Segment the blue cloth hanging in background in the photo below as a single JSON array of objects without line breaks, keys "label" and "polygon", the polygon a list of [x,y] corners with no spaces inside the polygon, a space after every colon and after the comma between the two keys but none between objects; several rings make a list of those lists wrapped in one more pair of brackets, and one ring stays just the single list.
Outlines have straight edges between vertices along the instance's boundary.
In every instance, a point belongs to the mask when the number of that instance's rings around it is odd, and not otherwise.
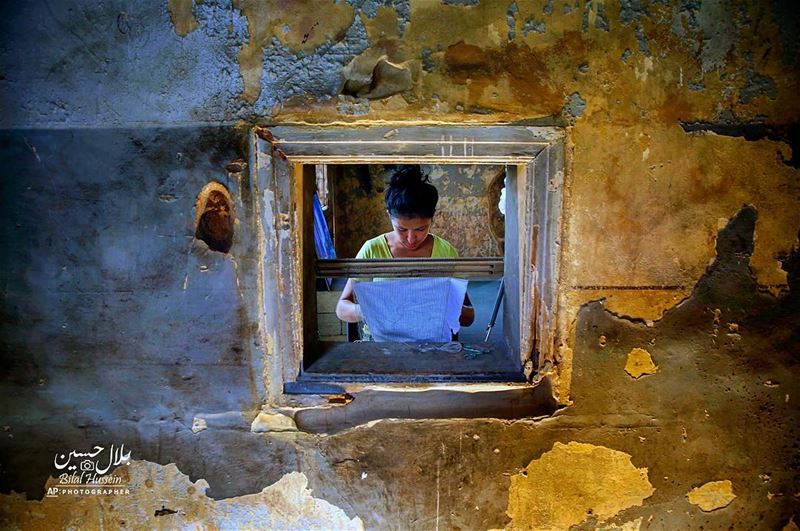
[{"label": "blue cloth hanging in background", "polygon": [[[319,259],[336,259],[336,254],[335,249],[318,195],[314,191],[313,198],[314,240],[317,257]],[[329,291],[332,285],[332,278],[325,278]]]},{"label": "blue cloth hanging in background", "polygon": [[315,191],[313,197],[314,236],[315,246],[318,259],[332,259],[336,258],[336,254],[334,246],[319,198]]}]

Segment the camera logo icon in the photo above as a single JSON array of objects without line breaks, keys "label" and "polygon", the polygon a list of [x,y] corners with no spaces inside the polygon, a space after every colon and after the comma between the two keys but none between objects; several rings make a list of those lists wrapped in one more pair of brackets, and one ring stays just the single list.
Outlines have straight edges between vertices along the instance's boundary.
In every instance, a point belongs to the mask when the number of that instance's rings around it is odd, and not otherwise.
[{"label": "camera logo icon", "polygon": [[89,460],[84,460],[80,465],[80,469],[83,471],[91,471],[95,470],[95,463]]}]

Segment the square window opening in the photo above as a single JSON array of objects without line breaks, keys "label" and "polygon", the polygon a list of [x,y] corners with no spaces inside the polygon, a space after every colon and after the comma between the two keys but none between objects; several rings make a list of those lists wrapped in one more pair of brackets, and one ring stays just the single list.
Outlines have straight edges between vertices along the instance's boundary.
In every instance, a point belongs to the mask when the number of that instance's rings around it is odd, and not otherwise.
[{"label": "square window opening", "polygon": [[[436,263],[436,257],[414,259],[417,264],[365,263],[383,269],[378,278],[388,280],[444,275],[452,268],[457,277],[468,281],[465,303],[474,311],[473,323],[460,325],[450,344],[416,338],[404,341],[375,341],[364,321],[348,323],[337,316],[336,307],[348,280],[346,271],[357,264],[341,261],[355,259],[363,243],[377,236],[395,236],[383,197],[389,178],[398,165],[388,164],[316,165],[315,173],[330,176],[324,194],[331,198],[326,213],[314,202],[314,244],[316,253],[316,313],[314,317],[316,329],[303,353],[303,380],[308,381],[521,381],[523,377],[521,362],[512,347],[512,339],[506,335],[503,273],[504,265],[506,165],[493,164],[422,164],[420,170],[438,190],[438,204],[428,232],[453,246],[462,260],[450,264]],[[413,331],[414,323],[432,317],[415,307],[393,308],[403,296],[386,284],[383,288],[398,296],[387,300],[387,313],[407,314],[399,328]],[[440,267],[438,271],[414,271],[423,265]],[[366,282],[374,278],[363,276],[354,281]]]},{"label": "square window opening", "polygon": [[[264,307],[276,307],[277,312],[263,314],[263,327],[272,340],[273,354],[266,357],[268,385],[273,396],[297,393],[326,394],[346,387],[347,383],[438,382],[531,382],[539,368],[553,361],[558,328],[557,293],[564,151],[563,130],[546,127],[496,126],[283,126],[255,129],[256,173],[273,202],[263,208],[262,226],[275,226],[280,237],[263,242],[263,279],[275,281],[274,289],[264,289]],[[477,316],[471,325],[460,328],[457,339],[463,348],[457,351],[433,349],[429,341],[362,341],[363,324],[347,323],[336,317],[336,305],[348,278],[454,277],[468,279],[467,293]],[[419,164],[439,191],[440,198],[430,231],[452,243],[459,253],[458,258],[396,258],[368,260],[354,258],[364,241],[393,230],[383,202],[387,170],[399,164]],[[498,309],[488,342],[485,335],[496,305]]]}]

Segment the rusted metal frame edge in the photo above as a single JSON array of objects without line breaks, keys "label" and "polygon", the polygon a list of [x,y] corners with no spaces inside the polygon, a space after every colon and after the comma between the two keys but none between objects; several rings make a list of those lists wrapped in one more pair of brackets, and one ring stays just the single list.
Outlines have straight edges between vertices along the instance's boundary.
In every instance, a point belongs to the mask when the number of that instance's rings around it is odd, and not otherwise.
[{"label": "rusted metal frame edge", "polygon": [[535,193],[537,182],[536,165],[538,157],[517,171],[523,176],[522,187],[522,195],[518,187],[518,228],[526,227],[527,231],[519,230],[519,252],[518,256],[519,282],[521,292],[520,303],[519,335],[520,361],[524,366],[532,357],[532,346],[535,341],[535,337],[530,328],[532,320],[532,312],[534,292],[531,271],[535,264],[535,257],[531,252],[532,243],[529,231],[536,225],[535,212],[537,199]]},{"label": "rusted metal frame edge", "polygon": [[437,274],[442,273],[447,274],[451,273],[465,275],[474,274],[498,275],[502,276],[503,268],[491,268],[467,267],[457,268],[440,266],[423,268],[410,266],[406,267],[364,267],[352,266],[354,267],[332,268],[320,268],[316,269],[317,276],[325,277],[368,276],[378,276],[390,274],[404,276],[413,276],[417,274]]},{"label": "rusted metal frame edge", "polygon": [[418,163],[463,164],[526,164],[532,161],[533,157],[528,155],[498,156],[469,156],[415,155],[330,155],[316,154],[296,155],[284,153],[276,148],[281,156],[297,163],[306,164],[381,163],[395,163],[399,162]]},{"label": "rusted metal frame edge", "polygon": [[321,277],[337,277],[360,276],[368,277],[385,275],[406,277],[418,275],[442,275],[496,277],[501,277],[504,272],[504,265],[503,260],[435,259],[409,259],[377,260],[344,259],[340,260],[324,260],[317,261],[317,275]]},{"label": "rusted metal frame edge", "polygon": [[[299,221],[297,229],[298,240],[299,271],[314,271],[316,256],[314,243],[313,190],[317,187],[314,178],[314,168],[308,165],[295,164],[292,174],[295,181],[293,188],[295,195],[294,207],[295,211],[295,219]],[[303,273],[298,280],[301,285],[302,317],[302,354],[299,364],[298,371],[302,374],[306,356],[310,354],[318,328],[317,314],[316,280],[313,274],[307,274]]]},{"label": "rusted metal frame edge", "polygon": [[[299,245],[301,240],[297,215],[295,169],[294,164],[284,158],[277,159],[275,155],[276,150],[273,146],[273,187],[275,195],[275,227],[280,231],[283,224],[288,224],[289,236],[286,241],[277,234],[278,252],[275,258],[278,272],[277,286],[279,291],[281,308],[296,308],[292,301],[298,301],[302,295],[302,287],[298,276],[301,271],[302,249]],[[296,378],[302,363],[303,332],[302,323],[302,309],[298,311],[290,311],[282,318],[278,319],[278,333],[275,339],[276,353],[280,358],[280,369],[283,382],[290,381]],[[286,173],[278,178],[281,171]]]},{"label": "rusted metal frame edge", "polygon": [[[297,140],[276,138],[268,127],[255,127],[256,134],[271,144],[275,153],[284,158],[288,158],[295,162],[306,164],[315,164],[353,162],[424,162],[496,164],[523,164],[531,162],[541,151],[550,145],[550,141],[542,140],[527,141],[521,140],[470,140],[466,138],[426,140],[353,139],[339,140],[330,139],[310,140]],[[522,153],[507,153],[499,156],[487,155],[455,155],[451,153],[438,155],[414,154],[409,155],[399,154],[371,155],[342,155],[310,153],[311,149],[304,149],[304,153],[296,154],[288,153],[278,147],[279,145],[292,146],[304,146],[327,145],[352,146],[371,145],[390,148],[398,146],[451,146],[455,146],[478,145],[497,146],[502,149],[507,146],[523,146]],[[524,148],[540,148],[534,153],[526,153]]]},{"label": "rusted metal frame edge", "polygon": [[[259,144],[259,138],[252,129],[248,134],[248,166],[250,195],[252,195],[253,223],[257,240],[257,254],[259,262],[256,281],[257,287],[257,341],[262,345],[266,345],[268,332],[266,316],[266,303],[267,291],[264,286],[267,276],[266,267],[266,260],[268,240],[265,236],[265,231],[263,215],[264,206],[262,197],[266,182],[261,180],[260,154],[266,156],[261,150]],[[249,365],[254,381],[259,381],[258,388],[259,398],[263,404],[279,396],[278,389],[270,388],[271,373],[270,360],[264,353],[263,349],[256,349],[253,353],[253,357]],[[260,352],[262,356],[256,356],[255,352]]]},{"label": "rusted metal frame edge", "polygon": [[472,280],[488,280],[499,279],[503,277],[503,271],[485,270],[453,270],[449,269],[433,270],[415,270],[411,269],[399,270],[390,270],[359,271],[355,270],[337,271],[332,272],[326,271],[317,271],[317,277],[332,278],[358,278],[389,277],[403,278],[424,277],[454,277]]},{"label": "rusted metal frame edge", "polygon": [[[424,142],[445,143],[462,143],[465,135],[471,131],[488,132],[497,134],[510,132],[527,134],[530,138],[526,139],[492,139],[479,140],[480,142],[497,144],[502,143],[524,143],[546,145],[563,136],[561,128],[554,126],[529,126],[511,123],[493,124],[477,122],[473,123],[453,122],[403,122],[381,123],[346,122],[334,123],[274,123],[253,126],[257,135],[271,143],[279,142],[286,143],[305,143],[314,141],[302,140],[286,140],[275,136],[272,131],[276,129],[284,130],[288,133],[295,131],[313,132],[324,137],[328,137],[339,131],[362,132],[367,136],[375,136],[383,130],[390,128],[382,137],[372,141],[376,143],[406,143],[402,138],[397,138],[398,133],[412,134],[416,131],[436,131],[444,137],[431,140],[420,140]],[[350,143],[353,139],[339,139],[338,143]],[[537,134],[531,134],[534,128]],[[326,143],[324,139],[318,142]]]},{"label": "rusted metal frame edge", "polygon": [[[538,373],[541,369],[542,359],[552,359],[552,313],[547,303],[548,275],[554,274],[548,267],[546,253],[553,244],[554,239],[550,232],[549,207],[551,196],[549,188],[545,183],[544,191],[538,199],[536,218],[532,221],[537,225],[538,233],[538,239],[536,248],[531,250],[533,262],[536,266],[531,275],[531,287],[537,298],[530,311],[535,315],[531,315],[530,328],[534,339],[531,345],[531,359],[535,363],[534,372]],[[551,170],[549,156],[551,147],[547,147],[537,158],[537,162],[545,167],[543,171],[546,184],[551,180]]]},{"label": "rusted metal frame edge", "polygon": [[[543,253],[553,244],[549,229],[549,222],[547,209],[550,197],[549,191],[545,192],[541,198],[536,198],[536,188],[532,189],[533,201],[530,224],[532,234],[536,234],[536,238],[531,238],[529,252],[529,266],[527,272],[530,289],[528,312],[528,328],[527,332],[531,338],[528,355],[534,367],[534,372],[538,372],[542,349],[547,350],[542,344],[544,330],[549,324],[547,320],[542,318],[542,313],[547,311],[546,307],[545,292],[542,285],[546,280],[543,275],[539,274],[543,267]],[[534,179],[544,179],[544,189],[548,189],[547,184],[551,178],[551,168],[549,156],[552,147],[548,146],[539,155],[531,166],[531,170]]]},{"label": "rusted metal frame edge", "polygon": [[[351,155],[347,156],[339,155],[305,154],[299,155],[289,154],[278,148],[279,140],[273,136],[268,127],[257,127],[255,132],[258,136],[271,144],[274,159],[279,158],[290,164],[319,164],[343,162],[414,162],[464,163],[483,164],[505,164],[528,165],[552,144],[558,145],[564,148],[563,136],[554,137],[544,141],[532,142],[528,145],[545,146],[534,154],[527,154],[521,155],[517,153],[497,156],[418,155]],[[418,144],[462,145],[465,139],[451,141],[443,140],[433,140],[424,142]],[[388,147],[399,144],[413,144],[413,141],[395,142],[375,141],[376,145]],[[525,145],[525,142],[515,141],[505,143],[501,141],[491,142],[485,141],[479,143],[501,146],[505,144]],[[297,252],[294,230],[292,230],[292,240],[293,251]],[[342,141],[341,144],[356,145],[364,142],[356,141]],[[298,142],[295,144],[314,145],[308,142]],[[533,187],[535,183],[525,183],[527,187]],[[486,127],[486,124],[475,124],[476,127]],[[280,187],[274,186],[277,193]],[[321,141],[320,144],[333,143]],[[512,123],[508,125],[514,127]]]},{"label": "rusted metal frame edge", "polygon": [[273,140],[273,144],[294,145],[315,145],[319,144],[326,145],[409,145],[451,145],[508,145],[531,146],[545,148],[550,143],[540,141],[482,140],[473,140],[462,138],[458,140],[453,139],[429,140],[332,140],[323,139],[319,140],[290,140],[277,138],[272,135]]},{"label": "rusted metal frame edge", "polygon": [[[548,201],[545,216],[549,223],[556,226],[552,229],[548,228],[548,232],[554,234],[555,241],[552,250],[552,262],[550,270],[550,278],[542,280],[550,283],[551,297],[551,307],[545,308],[548,313],[546,343],[543,344],[544,354],[539,361],[540,371],[545,371],[547,364],[553,365],[559,362],[557,351],[562,340],[561,329],[559,306],[560,300],[560,285],[562,278],[562,257],[565,250],[560,243],[563,239],[566,227],[562,216],[565,207],[567,184],[567,177],[570,170],[567,149],[567,142],[563,139],[559,139],[541,154],[547,156],[552,172],[561,169],[564,173],[561,183],[557,183],[554,189],[548,191]],[[544,332],[543,328],[544,323],[540,323],[540,330]]]}]

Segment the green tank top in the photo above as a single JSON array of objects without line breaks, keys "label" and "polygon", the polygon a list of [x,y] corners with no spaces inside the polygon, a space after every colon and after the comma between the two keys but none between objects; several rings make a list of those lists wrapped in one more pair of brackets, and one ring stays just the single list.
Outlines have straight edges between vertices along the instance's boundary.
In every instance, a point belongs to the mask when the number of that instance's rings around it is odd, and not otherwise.
[{"label": "green tank top", "polygon": [[[380,235],[365,242],[355,257],[361,259],[389,259],[394,258],[384,235]],[[431,234],[434,239],[431,258],[458,258],[458,251],[446,240],[435,235]]]},{"label": "green tank top", "polygon": [[[382,234],[365,242],[355,257],[358,259],[389,259],[394,258],[384,235]],[[457,258],[458,254],[457,250],[448,241],[433,234],[430,234],[434,239],[431,258]],[[364,339],[371,337],[368,326],[364,322],[362,330]],[[377,281],[391,280],[391,278],[380,277],[371,279]],[[355,279],[354,280],[359,281],[362,279]]]}]

